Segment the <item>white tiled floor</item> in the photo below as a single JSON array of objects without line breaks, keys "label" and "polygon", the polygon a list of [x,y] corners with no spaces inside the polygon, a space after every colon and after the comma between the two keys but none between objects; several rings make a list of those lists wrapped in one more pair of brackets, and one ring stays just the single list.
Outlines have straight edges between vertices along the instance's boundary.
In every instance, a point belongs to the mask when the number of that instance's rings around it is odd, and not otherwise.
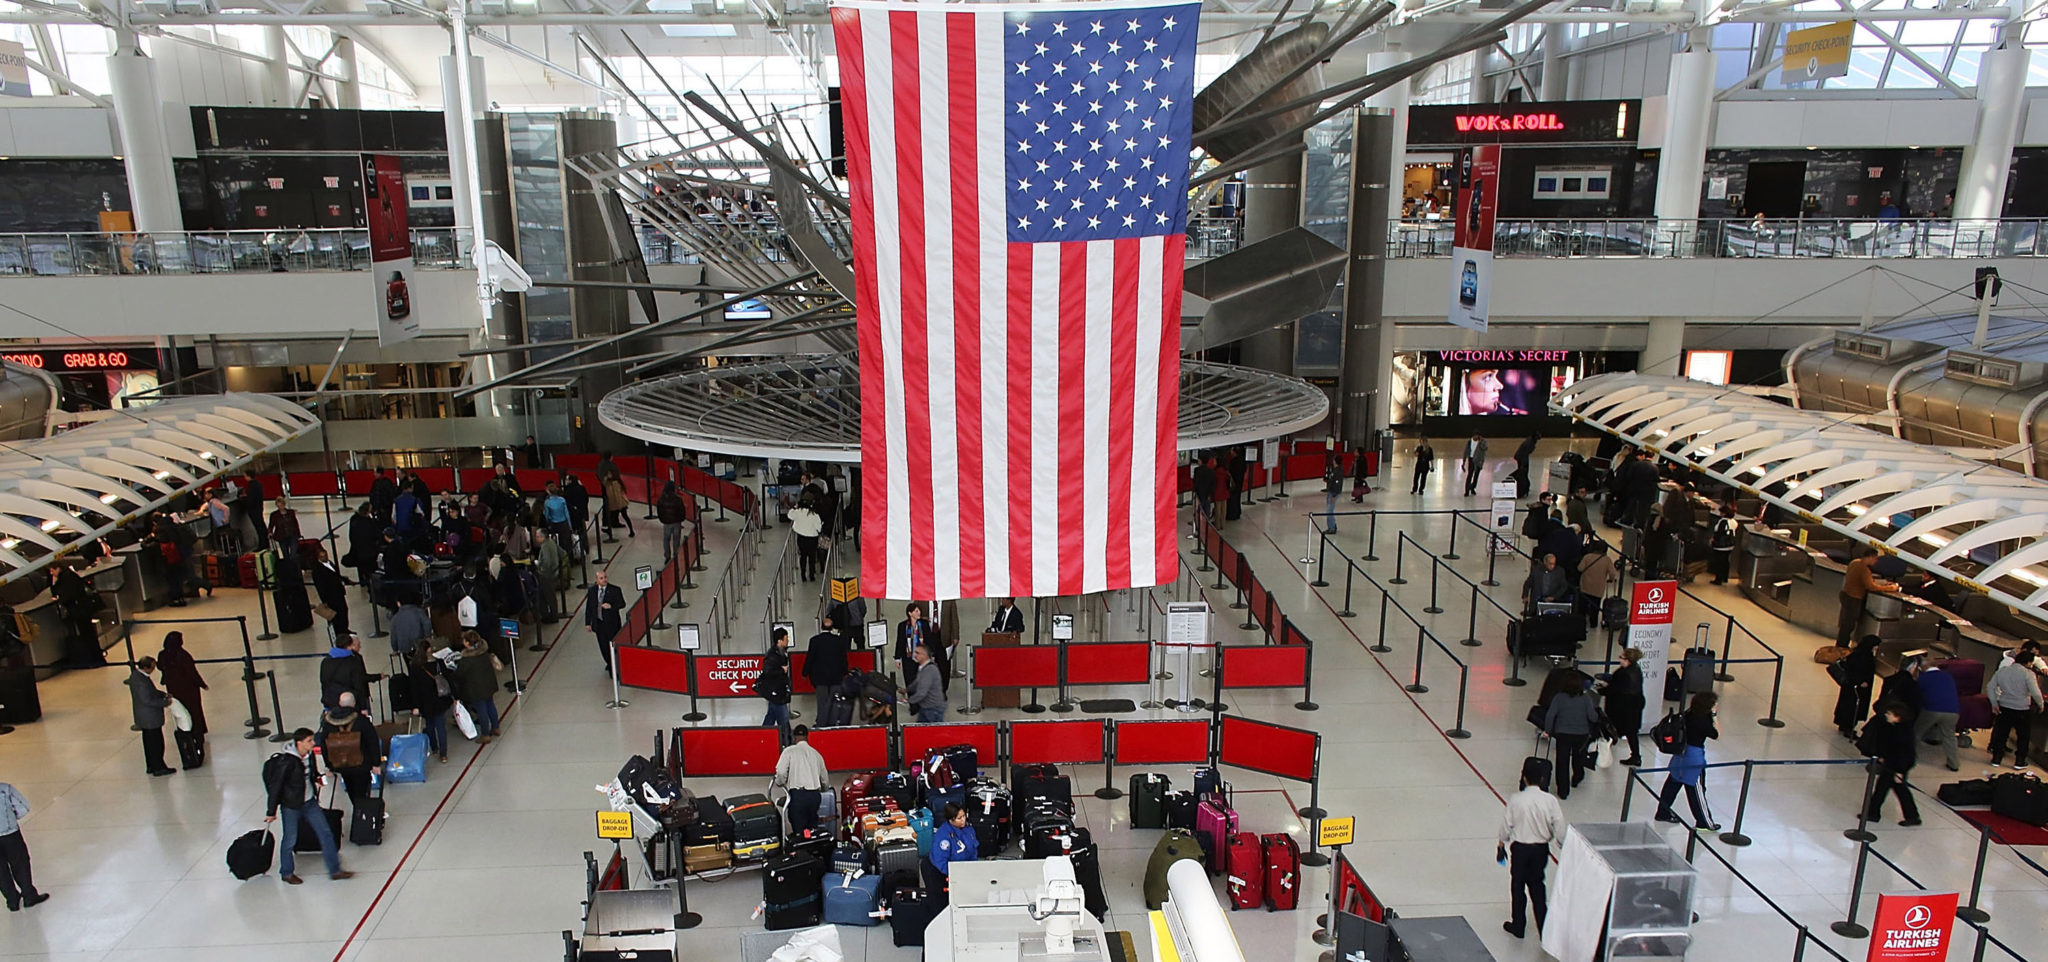
[{"label": "white tiled floor", "polygon": [[[448,764],[430,763],[428,784],[391,787],[385,845],[343,850],[356,879],[286,888],[270,877],[237,883],[221,864],[228,842],[259,824],[262,801],[257,771],[272,745],[239,738],[245,703],[235,665],[207,665],[213,758],[202,771],[157,780],[144,776],[118,671],[68,674],[43,685],[44,720],[0,739],[0,777],[20,787],[38,810],[25,827],[40,884],[56,897],[31,911],[0,916],[0,955],[12,959],[298,962],[560,958],[562,930],[576,928],[597,785],[687,707],[678,697],[633,691],[631,708],[608,711],[609,686],[585,632],[552,625],[546,637],[564,642],[545,657],[521,653],[533,686],[506,710],[505,738],[481,752],[460,743]],[[1481,606],[1475,647],[1463,647],[1470,591],[1446,573],[1438,581],[1445,614],[1428,616],[1428,563],[1411,554],[1394,597],[1469,664],[1464,740],[1447,738],[1459,697],[1457,665],[1433,646],[1424,652],[1424,694],[1403,691],[1415,667],[1415,629],[1393,612],[1386,655],[1365,650],[1378,636],[1376,589],[1354,583],[1355,619],[1336,618],[1344,582],[1317,590],[1300,558],[1318,493],[1296,485],[1294,497],[1254,505],[1226,530],[1289,615],[1316,643],[1315,713],[1295,710],[1296,691],[1230,692],[1232,710],[1325,734],[1321,805],[1359,818],[1359,841],[1346,852],[1383,897],[1406,915],[1463,914],[1502,960],[1542,959],[1535,943],[1505,936],[1506,876],[1491,858],[1501,800],[1535,741],[1522,718],[1537,689],[1504,687],[1503,621]],[[1744,823],[1752,847],[1712,846],[1797,920],[1850,959],[1866,949],[1826,930],[1845,913],[1857,847],[1843,839],[1864,781],[1855,766],[1758,768]],[[1769,710],[1771,664],[1737,664],[1722,691],[1723,737],[1709,748],[1713,759],[1841,759],[1851,753],[1827,722],[1833,688],[1807,655],[1822,640],[1752,608],[1732,590],[1699,585],[1696,589],[1786,656],[1777,730],[1753,724]],[[1694,959],[1790,959],[1795,929],[1704,853]],[[1142,868],[1157,833],[1129,829],[1124,803],[1082,798],[1080,817],[1100,844],[1113,925],[1143,935]],[[1920,829],[1880,825],[1878,849],[1929,886],[1968,887],[1976,834],[1929,799]],[[2048,937],[2048,879],[1994,846],[1983,889],[1993,932],[2025,953]],[[706,922],[683,936],[688,959],[735,959],[760,891],[757,872],[689,884],[689,901]],[[1249,959],[1309,959],[1324,873],[1312,872],[1301,911],[1231,915]],[[1233,770],[1246,830],[1299,832],[1309,786]],[[1377,562],[1359,564],[1383,581],[1393,574],[1396,530],[1440,550],[1451,530],[1446,515],[1381,518]],[[1457,497],[1453,473],[1438,472],[1428,495],[1408,496],[1405,453],[1390,492],[1372,495],[1368,508],[1483,508],[1482,500]],[[1573,820],[1608,821],[1619,816],[1624,775],[1596,772],[1565,803]],[[312,720],[315,659],[277,663],[286,716],[294,726]],[[231,625],[186,630],[201,658],[239,653]],[[1740,775],[1734,768],[1710,777],[1712,807],[1724,823],[1733,821]],[[227,592],[182,612],[196,617],[255,612],[249,592]],[[757,702],[705,702],[711,725],[758,722]],[[883,928],[863,931],[867,960],[911,960]],[[260,653],[314,653],[325,647],[311,631],[256,645]],[[1365,520],[1342,518],[1334,546],[1355,557],[1365,552]],[[1467,526],[1457,569],[1477,581],[1487,561]],[[758,780],[710,779],[691,787],[715,794],[762,790]],[[749,639],[760,629],[760,579],[735,630]],[[632,539],[615,568],[649,562],[659,542]],[[1873,861],[1866,893],[1909,887]],[[712,558],[722,560],[736,525],[712,524]],[[1251,640],[1223,611],[1217,629],[1228,642]],[[1128,639],[1137,631],[1114,603],[1111,635]],[[1686,606],[1677,618],[1681,638],[1707,613]],[[685,616],[705,618],[710,594],[699,588]],[[1927,788],[1947,778],[1938,763],[1915,772]],[[1101,769],[1080,767],[1076,785],[1099,786]],[[1965,750],[1965,776],[1983,768],[1982,750]],[[787,527],[772,530],[762,557],[772,560]],[[1630,816],[1646,819],[1652,801],[1639,790]],[[1517,584],[1516,561],[1500,559],[1501,582]],[[1735,658],[1765,654],[1739,637]],[[1974,941],[1963,937],[1950,958],[1969,958]],[[979,719],[1026,717],[992,709]],[[1512,587],[1493,592],[1512,607]],[[1228,592],[1207,592],[1220,610]]]}]

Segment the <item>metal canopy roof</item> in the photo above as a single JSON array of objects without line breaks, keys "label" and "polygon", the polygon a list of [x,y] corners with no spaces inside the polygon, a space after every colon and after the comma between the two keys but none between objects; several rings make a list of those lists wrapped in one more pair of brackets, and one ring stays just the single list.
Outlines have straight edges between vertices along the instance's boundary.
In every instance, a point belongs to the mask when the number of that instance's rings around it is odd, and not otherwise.
[{"label": "metal canopy roof", "polygon": [[0,585],[28,575],[76,545],[100,537],[136,515],[162,506],[179,493],[242,467],[253,459],[317,428],[315,417],[285,400],[258,394],[232,394],[172,399],[115,412],[94,424],[49,437],[0,445]]},{"label": "metal canopy roof", "polygon": [[1615,372],[1586,378],[1551,400],[1549,409],[1692,467],[1861,542],[1886,546],[1910,563],[1988,594],[2007,604],[2041,613],[2048,595],[2048,482],[1846,423],[1837,416],[1798,410],[1728,388],[1679,378]]},{"label": "metal canopy roof", "polygon": [[[657,444],[731,455],[858,463],[860,451],[860,404],[857,366],[848,357],[793,356],[721,366],[630,384],[605,397],[599,405],[599,421],[616,432]],[[1328,412],[1328,400],[1321,390],[1301,380],[1253,369],[1183,359],[1178,449],[1195,450],[1282,436],[1318,424]]]}]

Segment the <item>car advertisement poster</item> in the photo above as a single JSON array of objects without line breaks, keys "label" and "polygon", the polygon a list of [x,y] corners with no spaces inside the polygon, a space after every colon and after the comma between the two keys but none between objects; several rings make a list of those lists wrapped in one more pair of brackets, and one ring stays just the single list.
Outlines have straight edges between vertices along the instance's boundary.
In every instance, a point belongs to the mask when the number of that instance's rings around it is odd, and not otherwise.
[{"label": "car advertisement poster", "polygon": [[1628,646],[1641,650],[1643,656],[1639,665],[1646,693],[1661,692],[1668,663],[1677,590],[1675,580],[1637,581],[1632,586],[1628,635]]},{"label": "car advertisement poster", "polygon": [[1500,147],[1494,144],[1468,148],[1462,154],[1457,177],[1458,192],[1452,204],[1455,222],[1449,318],[1451,324],[1479,333],[1487,332],[1493,244],[1499,191]]},{"label": "car advertisement poster", "polygon": [[407,190],[404,173],[397,156],[385,154],[363,154],[362,182],[365,197],[364,214],[369,237],[379,345],[386,346],[417,338],[420,326],[413,308],[412,282],[414,270],[412,246],[407,216]]}]

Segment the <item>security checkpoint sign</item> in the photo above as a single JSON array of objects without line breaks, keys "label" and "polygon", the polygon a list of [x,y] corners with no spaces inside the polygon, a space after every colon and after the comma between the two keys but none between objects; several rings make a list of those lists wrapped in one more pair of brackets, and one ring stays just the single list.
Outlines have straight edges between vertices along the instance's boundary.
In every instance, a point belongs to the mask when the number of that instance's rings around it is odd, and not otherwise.
[{"label": "security checkpoint sign", "polygon": [[1938,893],[1916,892],[1901,895],[1880,894],[1871,928],[1867,962],[1941,962],[1947,958],[1959,897],[1957,892]]},{"label": "security checkpoint sign", "polygon": [[1640,667],[1646,691],[1661,691],[1668,662],[1677,593],[1675,580],[1639,581],[1632,585],[1629,625],[1628,646],[1642,650],[1643,658]]},{"label": "security checkpoint sign", "polygon": [[693,659],[695,694],[701,698],[723,698],[750,697],[754,696],[753,685],[763,669],[764,657],[760,655],[727,656],[699,656]]}]

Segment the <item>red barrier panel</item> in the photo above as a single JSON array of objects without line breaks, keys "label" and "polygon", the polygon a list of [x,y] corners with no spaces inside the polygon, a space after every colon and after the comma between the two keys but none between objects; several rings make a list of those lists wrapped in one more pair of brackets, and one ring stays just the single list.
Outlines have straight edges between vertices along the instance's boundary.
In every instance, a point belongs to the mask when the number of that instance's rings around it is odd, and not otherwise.
[{"label": "red barrier panel", "polygon": [[1219,759],[1222,764],[1306,782],[1314,782],[1319,767],[1320,737],[1317,732],[1260,722],[1228,714],[1220,716]]},{"label": "red barrier panel", "polygon": [[1150,645],[1146,642],[1109,642],[1105,643],[1071,643],[1066,646],[1066,684],[1071,685],[1101,685],[1146,684],[1150,681]]},{"label": "red barrier panel", "polygon": [[472,492],[481,491],[496,476],[495,467],[458,469],[455,473],[457,482],[462,492]]},{"label": "red barrier panel", "polygon": [[1168,720],[1117,721],[1114,731],[1114,761],[1120,765],[1188,764],[1201,765],[1208,762],[1210,726],[1206,720]]},{"label": "red barrier panel", "polygon": [[904,760],[921,759],[933,748],[962,744],[972,745],[976,749],[978,766],[984,773],[996,769],[999,760],[996,722],[973,723],[912,724],[903,726],[900,735]]},{"label": "red barrier panel", "polygon": [[974,688],[1005,687],[1056,687],[1059,683],[1059,647],[1050,645],[1008,647],[977,646],[973,656]]},{"label": "red barrier panel", "polygon": [[1277,688],[1304,687],[1307,682],[1309,648],[1304,645],[1256,646],[1221,646],[1217,650],[1222,662],[1220,685],[1226,689]]},{"label": "red barrier panel", "polygon": [[[808,653],[802,651],[792,652],[790,670],[792,675],[793,691],[798,694],[815,693],[815,687],[804,674]],[[864,649],[849,652],[848,657],[849,667],[863,671],[874,671],[876,661],[876,653],[871,650]]]},{"label": "red barrier panel", "polygon": [[828,771],[854,771],[885,770],[891,768],[890,749],[890,730],[885,726],[814,728],[808,737],[808,743],[823,756]]},{"label": "red barrier panel", "polygon": [[1010,761],[1012,765],[1041,763],[1072,764],[1096,763],[1103,760],[1104,735],[1106,722],[1102,718],[1052,721],[1019,721],[1010,723]]},{"label": "red barrier panel", "polygon": [[1257,623],[1270,634],[1270,627],[1266,620],[1271,602],[1270,596],[1263,585],[1240,556],[1241,565],[1238,571],[1240,586],[1244,588],[1249,606],[1247,619]]},{"label": "red barrier panel", "polygon": [[620,686],[688,694],[691,675],[689,668],[689,655],[684,652],[637,645],[617,645],[614,649]]},{"label": "red barrier panel", "polygon": [[522,468],[514,470],[514,476],[524,494],[529,497],[544,490],[547,484],[556,480],[558,476],[554,470]]},{"label": "red barrier panel", "polygon": [[367,494],[375,478],[375,472],[368,470],[347,470],[342,473],[342,485],[344,494],[354,496]]},{"label": "red barrier panel", "polygon": [[1282,619],[1283,627],[1280,639],[1281,644],[1306,646],[1310,643],[1307,638],[1291,620]]},{"label": "red barrier panel", "polygon": [[336,495],[340,493],[340,487],[335,476],[328,472],[296,472],[289,475],[292,495],[296,497]]},{"label": "red barrier panel", "polygon": [[554,463],[558,469],[567,470],[594,470],[602,456],[595,454],[557,454],[554,458]]},{"label": "red barrier panel", "polygon": [[781,750],[779,730],[772,727],[724,727],[692,728],[681,728],[681,769],[684,777],[708,777],[762,775],[772,774]]}]

